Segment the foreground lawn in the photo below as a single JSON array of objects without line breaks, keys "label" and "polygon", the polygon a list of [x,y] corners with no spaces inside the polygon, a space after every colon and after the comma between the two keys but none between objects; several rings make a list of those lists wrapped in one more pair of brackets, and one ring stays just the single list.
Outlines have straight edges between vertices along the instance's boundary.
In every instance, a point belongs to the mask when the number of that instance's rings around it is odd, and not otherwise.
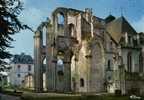
[{"label": "foreground lawn", "polygon": [[[14,91],[13,89],[4,89],[6,90],[2,91],[2,93],[10,95],[19,96],[21,97],[21,100],[130,100],[129,97],[130,96],[119,96],[107,94],[103,95],[87,94],[71,94],[55,93],[35,93],[31,91],[23,90],[15,92]],[[142,100],[144,100],[143,98]]]},{"label": "foreground lawn", "polygon": [[79,95],[75,96],[74,95],[64,96],[53,96],[55,95],[51,96],[36,96],[32,95],[34,96],[22,96],[22,100],[129,100],[129,97],[127,96],[111,96],[113,95],[109,96],[107,95],[103,96],[91,95],[81,95],[77,96]]},{"label": "foreground lawn", "polygon": [[102,100],[129,100],[129,97],[127,96],[104,96],[103,95]]}]

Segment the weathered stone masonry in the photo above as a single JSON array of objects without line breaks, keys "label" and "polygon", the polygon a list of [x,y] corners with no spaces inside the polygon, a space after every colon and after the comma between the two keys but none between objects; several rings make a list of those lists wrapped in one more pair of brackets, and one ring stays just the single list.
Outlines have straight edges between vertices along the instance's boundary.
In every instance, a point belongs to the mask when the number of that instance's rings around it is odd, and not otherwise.
[{"label": "weathered stone masonry", "polygon": [[[106,19],[99,18],[92,15],[92,9],[85,9],[85,11],[82,11],[70,8],[66,8],[58,7],[52,14],[52,18],[44,22],[42,22],[35,33],[34,40],[34,55],[35,61],[34,59],[35,69],[35,88],[36,92],[42,92],[43,90],[42,68],[43,60],[46,59],[46,87],[47,91],[56,92],[106,92],[104,91],[113,92],[116,90],[120,90],[124,93],[129,90],[126,89],[127,84],[125,76],[127,72],[131,66],[126,63],[129,58],[124,61],[125,57],[125,53],[129,51],[133,52],[133,55],[142,51],[142,46],[139,42],[140,47],[135,47],[132,42],[132,45],[128,45],[127,41],[134,41],[127,38],[133,38],[134,36],[138,36],[136,32],[125,19],[124,17],[119,17],[121,18],[116,19],[112,16],[107,17]],[[43,44],[43,29],[46,28],[46,44]],[[136,70],[133,64],[133,72],[137,71]],[[139,65],[140,62],[135,62]],[[138,57],[134,56],[136,60]],[[129,37],[126,37],[128,33]],[[131,64],[131,62],[128,63]]]}]

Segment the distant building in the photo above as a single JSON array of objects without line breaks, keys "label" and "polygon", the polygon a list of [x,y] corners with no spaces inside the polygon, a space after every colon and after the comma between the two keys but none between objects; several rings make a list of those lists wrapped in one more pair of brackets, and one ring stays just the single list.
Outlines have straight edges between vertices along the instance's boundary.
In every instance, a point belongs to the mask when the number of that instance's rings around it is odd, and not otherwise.
[{"label": "distant building", "polygon": [[9,75],[10,79],[10,84],[14,86],[22,87],[33,88],[33,78],[34,70],[33,59],[30,55],[26,55],[23,53],[20,55],[14,55],[14,56],[10,64],[11,68]]}]

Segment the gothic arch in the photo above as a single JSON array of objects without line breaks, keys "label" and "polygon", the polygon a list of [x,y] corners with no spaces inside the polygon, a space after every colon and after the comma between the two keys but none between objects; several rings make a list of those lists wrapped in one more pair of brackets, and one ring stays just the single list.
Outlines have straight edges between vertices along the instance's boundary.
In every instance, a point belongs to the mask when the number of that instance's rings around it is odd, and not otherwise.
[{"label": "gothic arch", "polygon": [[107,63],[107,69],[110,70],[111,70],[111,60],[109,59]]},{"label": "gothic arch", "polygon": [[132,52],[128,52],[127,57],[127,68],[128,72],[131,72],[132,70]]},{"label": "gothic arch", "polygon": [[69,31],[69,36],[76,38],[77,38],[75,26],[73,23],[71,23],[68,25]]},{"label": "gothic arch", "polygon": [[60,27],[60,25],[64,26],[64,15],[61,11],[60,13],[57,13],[57,22]]},{"label": "gothic arch", "polygon": [[[41,45],[46,45],[46,34],[47,34],[47,27],[48,27],[48,25],[50,22],[48,21],[43,22],[38,27],[35,33],[35,36],[38,35],[41,40],[40,42],[41,42]],[[44,38],[45,38],[45,39]],[[44,40],[44,41],[43,41]]]},{"label": "gothic arch", "polygon": [[80,78],[80,87],[84,87],[85,86],[85,82],[83,78]]},{"label": "gothic arch", "polygon": [[[63,31],[64,31],[62,35],[64,35],[64,34],[66,30],[66,28],[67,24],[66,26],[67,22],[67,9],[63,8],[58,8],[53,12],[52,16],[53,18],[53,22],[54,28],[53,28],[55,33],[57,34],[61,34],[56,32],[58,32],[58,30],[62,30],[63,27]],[[63,19],[63,23],[60,24],[59,21],[60,21],[59,16],[60,15]]]},{"label": "gothic arch", "polygon": [[67,12],[67,9],[62,7],[60,7],[58,8],[54,11],[53,10],[52,16],[54,16],[58,13],[63,13],[65,16]]}]

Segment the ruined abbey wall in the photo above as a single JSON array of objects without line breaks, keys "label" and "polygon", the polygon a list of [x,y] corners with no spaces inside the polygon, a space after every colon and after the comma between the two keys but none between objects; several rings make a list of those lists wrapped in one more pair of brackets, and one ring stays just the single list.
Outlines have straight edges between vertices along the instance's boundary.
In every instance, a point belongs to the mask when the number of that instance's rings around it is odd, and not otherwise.
[{"label": "ruined abbey wall", "polygon": [[[35,33],[34,39],[35,41],[34,49],[35,63],[35,88],[36,92],[42,92],[43,90],[42,83],[43,85],[42,77],[43,71],[42,73],[42,68],[43,60],[46,59],[46,85],[47,91],[52,92],[95,92],[93,93],[102,92],[108,92],[113,93],[117,90],[121,90],[123,94],[126,93],[126,77],[125,79],[127,68],[127,63],[128,59],[126,56],[128,52],[125,48],[133,52],[132,70],[136,71],[140,70],[136,67],[139,62],[137,54],[140,54],[140,49],[133,50],[128,46],[124,47],[121,43],[127,41],[124,32],[121,37],[126,39],[121,41],[120,36],[114,37],[119,33],[113,34],[115,29],[111,28],[107,29],[108,25],[104,19],[94,16],[91,9],[86,8],[85,11],[75,10],[77,9],[59,7],[53,11],[51,19],[48,19],[44,22],[42,22]],[[43,28],[46,28],[46,45],[43,44]],[[123,18],[121,18],[115,21],[123,21],[123,20],[127,23]],[[113,27],[120,26],[119,23],[115,23]],[[118,28],[115,32],[119,32]]]}]

